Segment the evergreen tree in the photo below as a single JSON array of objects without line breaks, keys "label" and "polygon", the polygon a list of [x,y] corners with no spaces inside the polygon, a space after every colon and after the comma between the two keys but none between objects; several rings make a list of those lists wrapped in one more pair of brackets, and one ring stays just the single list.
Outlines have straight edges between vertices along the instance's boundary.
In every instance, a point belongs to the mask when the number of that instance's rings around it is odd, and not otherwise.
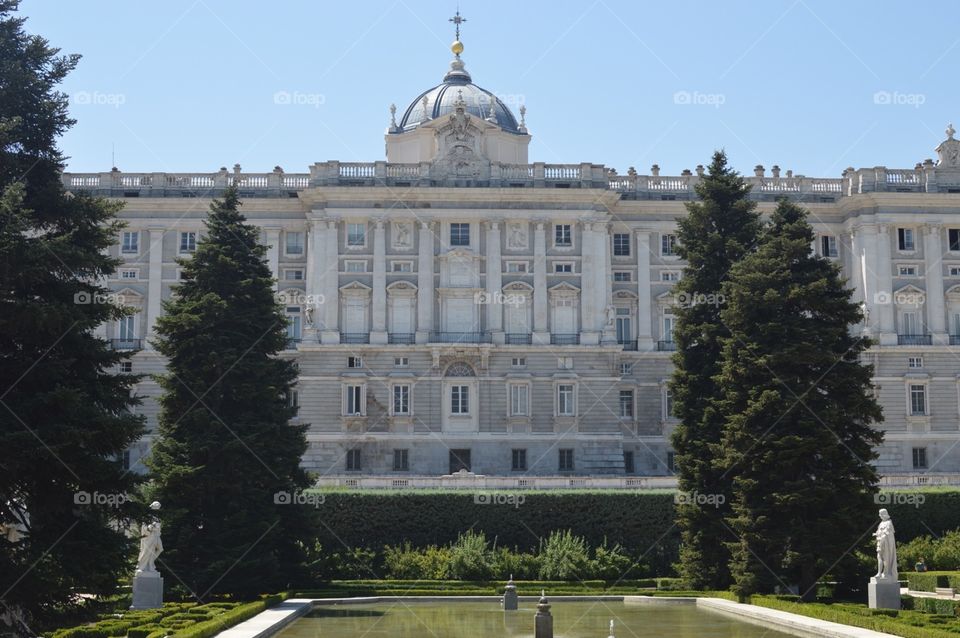
[{"label": "evergreen tree", "polygon": [[13,16],[18,2],[0,0],[0,385],[0,614],[9,611],[22,619],[11,631],[21,634],[44,627],[54,609],[77,602],[75,593],[113,593],[120,578],[128,573],[136,549],[123,532],[138,478],[123,469],[118,457],[143,433],[142,419],[132,414],[136,376],[117,373],[116,367],[124,357],[93,332],[101,323],[121,319],[126,312],[113,304],[101,282],[115,271],[118,261],[104,253],[119,237],[118,204],[64,191],[59,176],[64,164],[56,138],[74,122],[67,116],[67,97],[56,88],[77,62],[77,56],[61,56],[43,38],[23,32],[23,19]]},{"label": "evergreen tree", "polygon": [[872,510],[877,476],[871,464],[883,434],[870,425],[881,420],[881,410],[872,394],[872,367],[859,362],[870,341],[849,331],[863,318],[836,264],[811,252],[814,235],[803,208],[783,200],[778,206],[756,252],[735,265],[723,291],[727,301],[721,317],[731,332],[724,340],[722,372],[719,382],[725,394],[723,412],[729,415],[724,437],[725,467],[733,479],[733,503],[727,521],[738,537],[730,543],[735,591],[742,596],[797,585],[805,598],[814,598],[816,582],[852,551],[876,515]]},{"label": "evergreen tree", "polygon": [[303,561],[299,543],[310,530],[308,508],[275,497],[278,493],[295,491],[308,486],[308,477],[299,465],[306,448],[305,427],[288,423],[296,411],[286,400],[298,375],[294,362],[276,355],[285,348],[287,320],[274,294],[272,274],[265,260],[266,248],[258,242],[259,230],[245,222],[235,188],[211,204],[206,237],[200,241],[192,258],[181,260],[183,278],[157,324],[157,349],[168,359],[167,373],[161,377],[159,436],[149,462],[154,473],[156,498],[161,501],[165,551],[161,565],[196,597],[227,593],[247,597],[268,591],[278,591],[297,579]]},{"label": "evergreen tree", "polygon": [[[680,421],[672,437],[680,493],[688,497],[678,502],[677,520],[682,540],[678,570],[692,588],[719,589],[729,586],[728,553],[721,540],[731,536],[723,520],[729,489],[729,478],[717,464],[724,418],[718,402],[722,394],[714,378],[719,371],[722,338],[728,333],[720,318],[722,303],[721,288],[733,264],[754,249],[761,226],[755,203],[748,198],[750,187],[740,175],[728,167],[725,152],[717,151],[713,156],[707,176],[695,187],[699,200],[687,204],[688,215],[678,221],[679,255],[689,263],[675,289],[678,300],[674,333],[677,351],[673,359],[675,368],[671,382],[675,415]],[[710,498],[710,503],[697,502],[697,496]]]}]

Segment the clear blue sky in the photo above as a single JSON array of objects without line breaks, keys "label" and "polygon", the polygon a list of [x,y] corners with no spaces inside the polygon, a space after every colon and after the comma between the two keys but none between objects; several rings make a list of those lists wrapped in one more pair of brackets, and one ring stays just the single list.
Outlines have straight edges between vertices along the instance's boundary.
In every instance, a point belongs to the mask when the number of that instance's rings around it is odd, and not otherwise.
[{"label": "clear blue sky", "polygon": [[[505,97],[516,114],[518,101],[527,104],[531,161],[607,164],[623,172],[632,165],[644,174],[654,162],[668,175],[707,161],[713,148],[725,146],[736,168],[749,174],[758,162],[808,175],[838,176],[847,165],[909,167],[933,154],[948,121],[960,122],[960,35],[955,2],[791,1],[685,3],[600,0],[535,2],[462,0],[464,60],[476,83]],[[147,2],[124,0],[77,1],[23,0],[28,30],[42,34],[64,51],[82,53],[82,62],[65,84],[78,123],[62,142],[72,171],[110,170],[112,147],[121,171],[210,171],[239,162],[247,171],[268,171],[279,164],[288,172],[304,172],[315,160],[372,161],[385,158],[383,137],[392,101],[402,110],[419,92],[439,82],[449,64],[455,1],[367,0],[361,2],[186,0]],[[278,91],[290,96],[291,105],[274,102]]]}]

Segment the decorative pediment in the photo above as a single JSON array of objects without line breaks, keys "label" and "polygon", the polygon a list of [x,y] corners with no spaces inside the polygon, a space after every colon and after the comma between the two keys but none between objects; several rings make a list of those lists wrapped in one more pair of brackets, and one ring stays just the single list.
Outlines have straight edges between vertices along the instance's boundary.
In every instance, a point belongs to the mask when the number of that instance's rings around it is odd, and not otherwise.
[{"label": "decorative pediment", "polygon": [[568,282],[564,281],[553,286],[548,289],[549,294],[554,295],[564,295],[568,296],[579,295],[580,291],[580,288]]},{"label": "decorative pediment", "polygon": [[507,293],[511,293],[532,294],[534,290],[533,286],[525,282],[520,281],[516,281],[507,284],[502,287],[503,292]]},{"label": "decorative pediment", "polygon": [[279,291],[277,296],[280,302],[286,305],[301,304],[305,302],[306,296],[304,290],[290,287]]},{"label": "decorative pediment", "polygon": [[465,247],[455,247],[437,257],[440,259],[450,261],[482,261],[484,257]]},{"label": "decorative pediment", "polygon": [[951,299],[951,301],[960,301],[960,284],[951,287],[945,291],[945,296]]},{"label": "decorative pediment", "polygon": [[352,281],[340,287],[339,289],[342,295],[355,295],[353,296],[367,295],[371,294],[372,290],[370,287],[358,281]]},{"label": "decorative pediment", "polygon": [[637,294],[627,290],[618,290],[613,293],[613,297],[614,301],[635,302],[638,298]]},{"label": "decorative pediment", "polygon": [[656,297],[656,302],[659,306],[668,307],[672,307],[678,305],[679,301],[676,294],[672,291],[668,291],[663,293],[662,293]]},{"label": "decorative pediment", "polygon": [[894,291],[892,302],[899,306],[920,306],[925,303],[926,293],[912,284],[908,284]]},{"label": "decorative pediment", "polygon": [[128,287],[122,289],[111,294],[118,300],[120,306],[138,306],[143,304],[144,300],[144,295],[136,290]]},{"label": "decorative pediment", "polygon": [[386,286],[387,294],[396,295],[415,295],[418,287],[411,282],[403,280],[405,281],[396,281]]}]

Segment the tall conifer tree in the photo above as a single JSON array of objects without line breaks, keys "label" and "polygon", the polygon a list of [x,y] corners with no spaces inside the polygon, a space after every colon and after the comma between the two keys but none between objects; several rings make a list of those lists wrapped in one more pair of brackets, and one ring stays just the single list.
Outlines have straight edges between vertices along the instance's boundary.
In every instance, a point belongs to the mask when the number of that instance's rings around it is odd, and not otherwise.
[{"label": "tall conifer tree", "polygon": [[[695,187],[699,200],[687,204],[687,215],[678,221],[679,255],[689,263],[675,289],[679,303],[675,310],[677,321],[674,333],[677,351],[673,359],[675,368],[671,384],[674,400],[674,414],[680,421],[672,439],[681,494],[687,497],[678,503],[677,512],[682,542],[678,567],[682,576],[695,588],[724,588],[729,585],[729,554],[721,540],[731,536],[723,521],[725,505],[719,504],[729,496],[729,478],[717,464],[724,417],[719,405],[720,391],[714,378],[719,371],[722,338],[728,333],[720,317],[722,305],[721,289],[733,264],[754,249],[761,228],[755,202],[748,199],[750,188],[742,177],[728,166],[725,153],[718,151],[714,155],[706,177]],[[709,506],[697,501],[697,496],[711,497]]]}]

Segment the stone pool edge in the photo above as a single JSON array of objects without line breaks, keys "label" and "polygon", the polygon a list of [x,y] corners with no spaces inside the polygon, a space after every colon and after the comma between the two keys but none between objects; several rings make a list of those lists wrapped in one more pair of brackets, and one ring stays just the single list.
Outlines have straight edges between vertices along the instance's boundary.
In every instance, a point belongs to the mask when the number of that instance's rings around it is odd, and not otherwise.
[{"label": "stone pool edge", "polygon": [[[792,613],[715,598],[701,597],[667,597],[611,595],[582,595],[578,596],[550,596],[551,601],[621,601],[627,604],[656,605],[673,604],[692,604],[698,607],[731,616],[750,623],[793,632],[802,632],[810,636],[829,638],[900,638],[894,635],[817,619]],[[372,596],[363,597],[316,599],[289,599],[235,626],[217,634],[217,638],[268,638],[317,606],[335,604],[365,604],[391,602],[500,602],[501,596]],[[537,602],[538,596],[519,596],[521,601]]]}]

